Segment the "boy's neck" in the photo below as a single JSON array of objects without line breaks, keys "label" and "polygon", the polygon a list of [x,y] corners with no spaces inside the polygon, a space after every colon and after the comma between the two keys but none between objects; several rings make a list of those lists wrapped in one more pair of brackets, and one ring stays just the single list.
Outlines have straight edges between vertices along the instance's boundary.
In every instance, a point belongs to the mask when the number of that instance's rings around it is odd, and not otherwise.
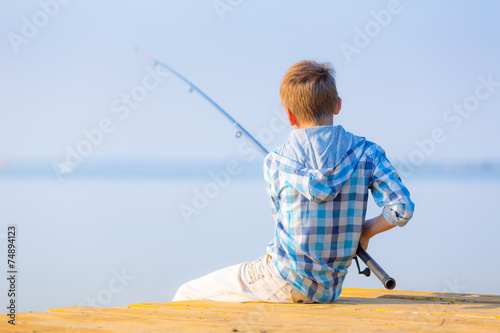
[{"label": "boy's neck", "polygon": [[294,125],[293,126],[294,129],[300,129],[312,127],[327,126],[333,126],[333,117],[330,118],[318,124],[316,123],[304,123],[298,122]]}]

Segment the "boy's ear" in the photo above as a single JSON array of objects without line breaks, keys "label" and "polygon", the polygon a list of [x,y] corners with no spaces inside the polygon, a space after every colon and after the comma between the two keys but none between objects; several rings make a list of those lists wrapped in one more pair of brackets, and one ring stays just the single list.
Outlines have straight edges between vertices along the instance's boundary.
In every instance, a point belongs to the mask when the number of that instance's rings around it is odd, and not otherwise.
[{"label": "boy's ear", "polygon": [[339,96],[338,98],[336,107],[334,111],[334,115],[338,115],[341,109],[342,101],[342,100]]},{"label": "boy's ear", "polygon": [[289,110],[291,109],[285,108],[286,113],[287,113],[290,124],[292,126],[296,125],[297,121],[297,119],[294,114]]}]

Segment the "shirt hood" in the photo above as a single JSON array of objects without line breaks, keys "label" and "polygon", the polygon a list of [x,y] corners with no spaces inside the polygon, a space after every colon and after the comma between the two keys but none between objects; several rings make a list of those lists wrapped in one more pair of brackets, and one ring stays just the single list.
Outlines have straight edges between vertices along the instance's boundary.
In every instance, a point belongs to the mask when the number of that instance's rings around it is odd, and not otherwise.
[{"label": "shirt hood", "polygon": [[265,162],[269,170],[268,176],[271,181],[271,190],[276,196],[286,187],[293,187],[309,200],[318,201],[332,200],[336,197],[356,167],[364,152],[366,143],[366,139],[345,131],[342,126],[320,126],[294,130],[282,146],[272,151],[266,158]]}]

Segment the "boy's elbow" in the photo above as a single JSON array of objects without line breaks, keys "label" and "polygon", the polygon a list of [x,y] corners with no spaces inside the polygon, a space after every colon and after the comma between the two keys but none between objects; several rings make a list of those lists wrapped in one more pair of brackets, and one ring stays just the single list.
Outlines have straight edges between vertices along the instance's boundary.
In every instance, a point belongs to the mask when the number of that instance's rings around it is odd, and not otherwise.
[{"label": "boy's elbow", "polygon": [[414,207],[414,203],[408,204],[399,204],[389,205],[384,208],[383,213],[384,218],[389,222],[394,225],[400,226],[401,227],[406,225],[413,215]]}]

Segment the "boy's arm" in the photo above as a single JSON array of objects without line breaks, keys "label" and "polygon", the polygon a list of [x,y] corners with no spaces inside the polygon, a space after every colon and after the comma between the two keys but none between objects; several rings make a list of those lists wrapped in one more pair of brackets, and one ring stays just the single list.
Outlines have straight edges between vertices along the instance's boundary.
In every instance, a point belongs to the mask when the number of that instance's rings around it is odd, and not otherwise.
[{"label": "boy's arm", "polygon": [[396,226],[404,226],[411,218],[413,214],[414,205],[410,198],[409,192],[402,182],[395,169],[382,151],[378,159],[375,164],[375,167],[369,187],[371,189],[374,199],[378,206],[384,207],[381,215],[373,219],[366,220],[363,225],[363,229],[360,241],[361,246],[366,249],[369,239],[378,233],[386,231]]},{"label": "boy's arm", "polygon": [[368,246],[369,239],[376,235],[380,233],[391,229],[395,227],[395,225],[391,224],[384,218],[383,213],[377,217],[369,220],[365,220],[364,225],[363,223],[363,228],[359,243],[362,248],[366,250]]}]

